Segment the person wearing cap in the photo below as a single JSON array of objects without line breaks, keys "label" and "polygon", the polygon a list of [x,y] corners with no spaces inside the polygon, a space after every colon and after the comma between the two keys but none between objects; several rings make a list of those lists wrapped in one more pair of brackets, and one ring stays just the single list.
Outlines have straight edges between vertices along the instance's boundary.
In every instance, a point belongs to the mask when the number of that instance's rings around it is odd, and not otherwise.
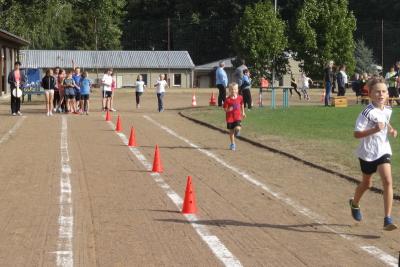
[{"label": "person wearing cap", "polygon": [[20,105],[21,101],[20,96],[19,98],[17,94],[17,90],[15,91],[15,95],[12,93],[14,89],[20,88],[25,84],[26,80],[24,73],[20,70],[21,63],[17,60],[14,65],[14,69],[9,73],[8,78],[8,82],[10,86],[11,92],[11,112],[13,116],[20,115],[21,117],[22,113],[20,111]]}]

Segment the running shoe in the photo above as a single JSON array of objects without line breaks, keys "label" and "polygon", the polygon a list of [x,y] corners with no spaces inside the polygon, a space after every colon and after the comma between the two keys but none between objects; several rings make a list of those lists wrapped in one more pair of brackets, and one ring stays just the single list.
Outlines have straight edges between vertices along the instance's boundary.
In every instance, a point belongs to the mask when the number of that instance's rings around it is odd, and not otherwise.
[{"label": "running shoe", "polygon": [[16,116],[17,114],[16,113],[12,113],[12,116]]},{"label": "running shoe", "polygon": [[22,116],[23,114],[19,111],[18,110],[17,115]]},{"label": "running shoe", "polygon": [[234,144],[230,144],[229,149],[233,151],[237,150],[236,149],[236,145]]},{"label": "running shoe", "polygon": [[353,199],[351,199],[350,198],[349,203],[351,210],[352,217],[357,221],[361,221],[362,220],[362,216],[361,211],[359,205],[358,207],[353,204]]},{"label": "running shoe", "polygon": [[110,111],[115,112],[116,110],[117,109],[111,108]]},{"label": "running shoe", "polygon": [[392,222],[392,218],[390,217],[385,217],[384,220],[384,225],[383,229],[387,231],[391,231],[396,229],[398,228],[397,225],[396,225]]}]

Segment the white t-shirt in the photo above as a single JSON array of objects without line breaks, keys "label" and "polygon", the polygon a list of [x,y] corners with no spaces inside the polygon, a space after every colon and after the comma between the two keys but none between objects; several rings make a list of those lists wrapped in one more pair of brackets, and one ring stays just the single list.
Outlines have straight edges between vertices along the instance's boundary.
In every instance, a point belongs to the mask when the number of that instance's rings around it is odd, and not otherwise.
[{"label": "white t-shirt", "polygon": [[362,131],[370,129],[375,127],[378,122],[386,123],[384,129],[376,133],[363,138],[362,138],[359,146],[357,150],[357,156],[365,161],[373,161],[378,159],[386,154],[392,154],[391,148],[387,134],[388,132],[388,128],[387,124],[389,123],[392,112],[391,107],[386,107],[382,110],[373,106],[372,104],[369,104],[359,115],[357,119],[355,127],[355,131]]},{"label": "white t-shirt", "polygon": [[348,82],[348,78],[347,74],[343,71],[340,71],[340,72],[342,75],[344,83],[347,84]]},{"label": "white t-shirt", "polygon": [[166,80],[158,80],[156,84],[156,87],[157,93],[164,93],[165,91],[165,87],[166,89],[167,84]]},{"label": "white t-shirt", "polygon": [[309,88],[309,81],[312,80],[308,77],[306,77],[302,76],[300,79],[300,83],[303,88]]},{"label": "white t-shirt", "polygon": [[102,79],[103,89],[105,91],[112,91],[111,86],[113,80],[111,75],[105,74],[104,75]]},{"label": "white t-shirt", "polygon": [[136,81],[136,85],[135,83],[136,88],[136,92],[144,92],[144,88],[145,84],[144,81]]}]

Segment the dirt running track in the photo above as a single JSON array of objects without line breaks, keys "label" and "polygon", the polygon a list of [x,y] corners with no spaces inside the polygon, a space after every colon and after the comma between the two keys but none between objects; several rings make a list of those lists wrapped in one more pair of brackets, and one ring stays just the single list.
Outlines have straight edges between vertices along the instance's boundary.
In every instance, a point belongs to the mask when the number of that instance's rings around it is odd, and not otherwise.
[{"label": "dirt running track", "polygon": [[[228,136],[195,124],[179,116],[177,111],[191,104],[191,93],[170,92],[166,97],[166,112],[157,114],[155,96],[150,93],[144,94],[142,110],[135,110],[133,92],[122,91],[116,96],[115,107],[120,111],[113,114],[114,124],[116,115],[121,114],[124,136],[129,137],[130,126],[135,126],[139,152],[152,163],[155,143],[159,145],[165,171],[160,177],[183,199],[187,175],[192,175],[199,211],[195,222],[189,223],[153,176],[124,144],[99,111],[99,99],[93,96],[92,111],[89,116],[65,115],[69,169],[62,165],[61,145],[62,116],[45,117],[40,104],[23,104],[24,117],[8,117],[8,103],[3,100],[0,105],[0,219],[0,266],[224,266],[223,261],[212,251],[222,244],[242,266],[396,266],[400,245],[397,232],[386,233],[382,229],[383,207],[382,196],[369,192],[363,200],[364,221],[357,225],[351,218],[347,203],[354,190],[355,185],[333,176],[286,158],[239,141],[236,153],[228,150]],[[67,234],[60,213],[63,208],[60,185],[63,170],[70,177],[71,232]],[[203,226],[221,242],[210,247],[195,230],[196,225]],[[197,95],[198,104],[205,105],[209,93]],[[399,202],[394,203],[394,218],[399,223]],[[57,261],[61,255],[71,256],[71,261]]]}]

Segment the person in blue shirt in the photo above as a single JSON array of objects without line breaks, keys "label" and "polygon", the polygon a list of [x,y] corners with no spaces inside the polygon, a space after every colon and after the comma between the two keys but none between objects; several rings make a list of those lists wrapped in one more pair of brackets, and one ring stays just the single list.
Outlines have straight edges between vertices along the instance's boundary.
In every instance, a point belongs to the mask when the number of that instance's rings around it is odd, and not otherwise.
[{"label": "person in blue shirt", "polygon": [[247,107],[249,111],[252,107],[252,99],[250,90],[251,88],[251,82],[250,73],[248,69],[244,69],[243,72],[242,82],[241,89],[241,93],[243,97],[244,106],[245,108]]},{"label": "person in blue shirt", "polygon": [[80,88],[81,72],[79,67],[75,67],[75,64],[72,60],[73,64],[74,72],[72,76],[73,79],[75,83],[74,91],[75,93],[76,106],[75,108],[81,112],[82,112],[82,106],[77,107],[80,103]]},{"label": "person in blue shirt", "polygon": [[224,69],[225,65],[225,63],[220,61],[219,66],[216,71],[216,85],[219,91],[218,100],[218,106],[221,107],[225,101],[226,97],[226,88],[228,84],[228,80],[227,75]]},{"label": "person in blue shirt", "polygon": [[89,115],[89,97],[91,89],[92,83],[90,79],[89,80],[87,71],[84,71],[81,76],[80,85],[80,106],[83,107],[83,111],[80,113],[83,114]]}]

